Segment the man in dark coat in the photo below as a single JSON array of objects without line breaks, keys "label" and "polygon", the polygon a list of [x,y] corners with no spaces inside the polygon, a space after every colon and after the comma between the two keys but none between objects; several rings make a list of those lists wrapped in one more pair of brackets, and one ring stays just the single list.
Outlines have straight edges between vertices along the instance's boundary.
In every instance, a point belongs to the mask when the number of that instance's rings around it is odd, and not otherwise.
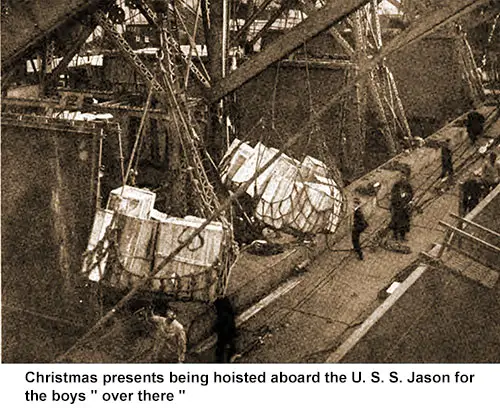
[{"label": "man in dark coat", "polygon": [[473,210],[477,206],[480,201],[483,194],[484,187],[478,174],[473,174],[473,176],[463,183],[462,188],[462,205],[464,214],[466,214]]},{"label": "man in dark coat", "polygon": [[450,179],[453,178],[453,172],[452,153],[450,145],[450,139],[446,139],[443,143],[441,147],[441,154],[442,170],[440,178],[444,178],[448,175]]},{"label": "man in dark coat", "polygon": [[368,226],[368,224],[365,218],[361,208],[361,203],[359,198],[355,198],[354,201],[353,227],[352,230],[352,241],[353,247],[358,256],[360,260],[363,260],[363,254],[360,243],[360,237],[361,233],[365,231]]},{"label": "man in dark coat", "polygon": [[476,145],[475,144],[479,136],[481,136],[484,130],[485,117],[477,111],[473,111],[468,114],[465,124],[467,129],[468,135],[472,145]]},{"label": "man in dark coat", "polygon": [[214,330],[217,334],[216,355],[216,363],[229,363],[236,350],[235,341],[236,334],[235,313],[231,303],[228,297],[222,297],[215,300],[214,305],[215,306],[217,315]]},{"label": "man in dark coat", "polygon": [[397,240],[406,240],[406,233],[410,232],[411,212],[411,205],[413,198],[413,190],[411,185],[408,180],[409,176],[408,172],[403,172],[402,177],[394,185],[391,191],[391,220],[389,226],[389,228],[393,230],[394,238]]}]

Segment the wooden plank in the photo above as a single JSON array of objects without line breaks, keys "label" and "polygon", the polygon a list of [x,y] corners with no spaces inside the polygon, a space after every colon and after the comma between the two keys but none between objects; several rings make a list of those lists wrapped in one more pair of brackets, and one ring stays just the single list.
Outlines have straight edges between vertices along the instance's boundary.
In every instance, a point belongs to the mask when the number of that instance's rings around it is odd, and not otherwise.
[{"label": "wooden plank", "polygon": [[214,86],[210,98],[211,102],[215,102],[235,90],[267,68],[268,66],[281,59],[300,46],[306,41],[320,33],[370,1],[371,0],[347,0],[343,1],[334,1],[330,2],[323,7],[312,14],[308,18],[275,41],[265,49],[233,72]]}]

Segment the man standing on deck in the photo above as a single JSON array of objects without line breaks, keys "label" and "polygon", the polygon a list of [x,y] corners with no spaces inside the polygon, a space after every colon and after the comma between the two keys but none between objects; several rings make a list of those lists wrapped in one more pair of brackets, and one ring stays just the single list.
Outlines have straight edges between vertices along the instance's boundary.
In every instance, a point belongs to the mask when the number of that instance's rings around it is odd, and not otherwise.
[{"label": "man standing on deck", "polygon": [[482,179],[486,189],[486,193],[488,193],[494,189],[498,184],[500,180],[500,164],[497,160],[497,155],[495,152],[491,152],[485,160],[481,170]]},{"label": "man standing on deck", "polygon": [[141,330],[136,330],[138,337],[132,356],[128,363],[183,363],[185,358],[187,340],[183,326],[176,320],[176,316],[174,312],[167,309],[165,305],[157,305],[153,311],[151,308],[143,308],[134,314],[136,326]]},{"label": "man standing on deck", "polygon": [[406,239],[406,234],[410,231],[411,213],[411,206],[413,198],[413,190],[409,180],[410,171],[409,169],[402,172],[402,177],[394,185],[391,191],[391,204],[390,208],[391,214],[391,220],[388,228],[393,229],[394,239],[405,241]]},{"label": "man standing on deck", "polygon": [[354,200],[354,211],[353,218],[352,237],[352,241],[353,247],[358,256],[359,260],[363,260],[363,254],[360,243],[360,237],[361,233],[365,231],[368,226],[368,224],[365,218],[361,208],[361,203],[360,199],[356,197]]},{"label": "man standing on deck", "polygon": [[465,124],[467,129],[468,135],[472,145],[476,145],[475,144],[479,136],[481,136],[484,130],[485,117],[477,111],[473,111],[468,114]]},{"label": "man standing on deck", "polygon": [[235,339],[237,332],[235,318],[235,312],[230,300],[227,296],[215,299],[214,305],[216,310],[216,319],[214,327],[214,330],[217,335],[216,354],[216,363],[229,363],[236,352]]},{"label": "man standing on deck", "polygon": [[481,199],[483,192],[483,184],[479,176],[479,172],[475,172],[470,178],[463,183],[462,188],[462,205],[464,215],[468,213],[474,209],[478,204]]},{"label": "man standing on deck", "polygon": [[452,153],[450,145],[450,139],[446,139],[443,143],[441,147],[441,153],[442,171],[440,177],[442,179],[448,176],[452,179],[453,177],[453,172]]}]

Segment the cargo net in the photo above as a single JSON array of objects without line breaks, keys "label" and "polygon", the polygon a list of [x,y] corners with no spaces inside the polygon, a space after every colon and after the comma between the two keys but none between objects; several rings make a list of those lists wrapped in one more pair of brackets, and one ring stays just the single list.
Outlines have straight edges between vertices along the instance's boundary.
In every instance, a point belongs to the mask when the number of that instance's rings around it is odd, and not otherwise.
[{"label": "cargo net", "polygon": [[204,223],[205,219],[189,216],[183,218],[171,217],[153,210],[148,214],[147,206],[141,205],[145,200],[132,200],[130,196],[115,196],[111,193],[107,209],[97,209],[93,226],[86,253],[84,253],[82,272],[92,281],[124,291],[129,290],[139,284],[143,284],[142,291],[162,292],[173,300],[212,302],[225,292],[229,270],[235,259],[235,252],[230,225],[222,222],[210,222],[194,239],[169,261],[165,262],[172,252],[182,245],[189,236]]},{"label": "cargo net", "polygon": [[[322,233],[334,233],[340,223],[342,214],[344,201],[342,191],[325,164],[321,161],[310,156],[306,156],[301,162],[282,153],[247,189],[246,193],[252,198],[254,205],[254,216],[269,227],[301,236]],[[223,181],[231,188],[236,188],[246,182],[268,163],[279,150],[267,147],[259,142],[255,147],[236,139],[231,145],[220,166]]]}]

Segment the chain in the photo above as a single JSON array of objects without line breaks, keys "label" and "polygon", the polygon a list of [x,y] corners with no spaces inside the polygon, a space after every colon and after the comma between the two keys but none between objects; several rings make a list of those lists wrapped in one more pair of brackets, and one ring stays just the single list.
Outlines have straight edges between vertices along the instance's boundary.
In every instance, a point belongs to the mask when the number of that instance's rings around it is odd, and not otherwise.
[{"label": "chain", "polygon": [[190,59],[183,53],[179,44],[175,39],[164,30],[156,15],[153,10],[149,7],[148,2],[143,0],[138,0],[139,4],[140,2],[141,11],[145,16],[147,20],[153,22],[161,32],[161,39],[164,43],[165,47],[172,51],[181,58],[186,67],[189,67],[191,71],[201,83],[207,89],[211,87],[209,80],[202,73],[195,65],[191,63]]},{"label": "chain", "polygon": [[47,45],[46,56],[46,72],[48,73],[52,72],[53,68],[54,68],[55,56],[55,42],[53,41],[49,41]]},{"label": "chain", "polygon": [[115,28],[113,24],[105,15],[102,11],[98,11],[95,15],[99,25],[105,30],[108,35],[110,35],[120,48],[125,55],[140,72],[143,77],[152,87],[157,93],[162,93],[164,92],[163,88],[154,75],[138,56],[119,32]]}]

